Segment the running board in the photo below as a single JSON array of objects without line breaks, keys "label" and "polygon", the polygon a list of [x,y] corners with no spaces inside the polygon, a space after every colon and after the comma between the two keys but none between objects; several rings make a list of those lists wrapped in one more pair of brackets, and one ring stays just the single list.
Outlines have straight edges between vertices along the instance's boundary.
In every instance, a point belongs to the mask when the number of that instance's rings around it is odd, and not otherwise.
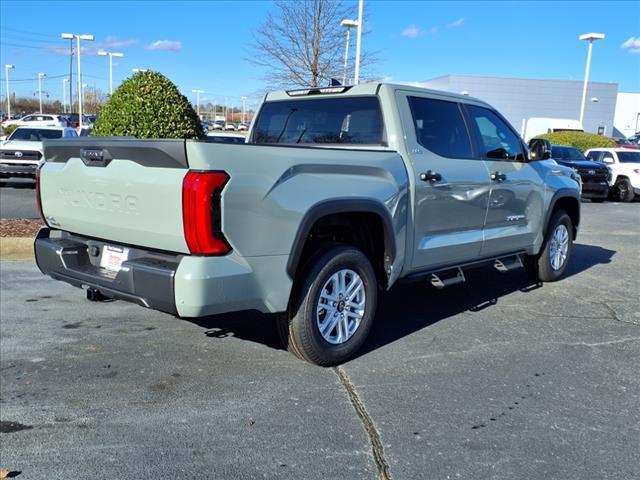
[{"label": "running board", "polygon": [[493,265],[495,269],[502,273],[506,273],[513,270],[524,267],[523,266],[522,260],[520,255],[514,255],[500,258],[494,260]]},{"label": "running board", "polygon": [[437,272],[431,274],[430,283],[435,287],[441,289],[445,287],[462,283],[466,281],[464,274],[461,268],[458,267],[457,269],[447,270]]}]

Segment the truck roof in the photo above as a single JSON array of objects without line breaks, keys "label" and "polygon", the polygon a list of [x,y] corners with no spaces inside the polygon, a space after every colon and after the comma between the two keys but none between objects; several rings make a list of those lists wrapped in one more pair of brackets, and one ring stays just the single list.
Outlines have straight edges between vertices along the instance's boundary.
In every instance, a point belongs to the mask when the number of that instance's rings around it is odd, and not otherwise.
[{"label": "truck roof", "polygon": [[409,84],[398,84],[382,82],[374,82],[370,83],[363,83],[356,85],[343,85],[319,87],[312,87],[275,91],[269,92],[265,97],[265,101],[273,101],[297,99],[310,98],[314,98],[319,95],[336,96],[340,97],[347,96],[376,95],[381,88],[388,88],[394,91],[398,90],[409,91],[425,94],[432,94],[440,96],[448,96],[460,101],[479,103],[487,105],[487,103],[477,98],[466,95],[458,94],[441,90],[430,89]]}]

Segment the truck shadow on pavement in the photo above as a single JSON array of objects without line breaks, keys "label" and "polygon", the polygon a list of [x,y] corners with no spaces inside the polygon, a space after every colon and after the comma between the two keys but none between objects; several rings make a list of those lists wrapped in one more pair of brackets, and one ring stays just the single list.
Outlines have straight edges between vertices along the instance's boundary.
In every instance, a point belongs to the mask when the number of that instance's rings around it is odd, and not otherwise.
[{"label": "truck shadow on pavement", "polygon": [[[483,267],[464,271],[468,281],[464,284],[439,290],[430,286],[426,280],[396,285],[392,290],[379,296],[379,304],[375,323],[367,340],[357,355],[361,356],[447,318],[466,311],[478,311],[496,305],[500,298],[517,291],[527,292],[539,288],[543,288],[542,284],[531,283],[523,269],[503,274],[490,267]],[[218,339],[232,337],[262,344],[273,349],[284,349],[277,333],[274,315],[267,315],[254,311],[245,311],[186,320],[206,329],[205,334],[210,337]],[[615,251],[596,246],[580,244],[574,244],[572,256],[565,279],[583,272],[596,265],[610,263]]]}]

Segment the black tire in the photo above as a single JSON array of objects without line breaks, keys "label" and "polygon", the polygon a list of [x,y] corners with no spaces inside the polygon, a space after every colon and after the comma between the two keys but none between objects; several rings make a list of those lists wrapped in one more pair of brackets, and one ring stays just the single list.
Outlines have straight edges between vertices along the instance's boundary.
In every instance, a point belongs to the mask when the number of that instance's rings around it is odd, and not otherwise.
[{"label": "black tire", "polygon": [[[300,277],[299,284],[294,285],[294,293],[288,312],[279,315],[277,321],[280,336],[288,350],[300,358],[320,366],[332,366],[340,364],[354,355],[363,344],[373,324],[377,302],[377,282],[374,270],[368,258],[358,249],[345,245],[332,247],[317,256]],[[317,312],[321,294],[326,284],[334,274],[344,270],[349,270],[356,273],[363,282],[365,300],[364,313],[352,336],[342,343],[331,343],[322,336],[318,322]],[[348,308],[341,301],[337,308],[332,308],[339,314],[347,312]],[[321,309],[325,316],[330,314],[328,309]],[[331,329],[327,334],[337,330],[337,324],[335,329]],[[351,276],[351,282],[355,277]]]},{"label": "black tire", "polygon": [[[552,282],[561,278],[566,269],[571,257],[573,242],[573,227],[571,219],[567,213],[562,210],[558,210],[552,216],[549,222],[543,245],[540,254],[533,256],[529,256],[525,258],[525,267],[529,275],[533,280],[547,282]],[[551,252],[554,233],[561,224],[565,226],[567,234],[567,247],[566,256],[562,264],[557,268],[553,267],[551,261]]]},{"label": "black tire", "polygon": [[629,202],[633,201],[634,197],[634,190],[628,178],[622,178],[617,181],[615,186],[617,193],[617,200],[621,202]]}]

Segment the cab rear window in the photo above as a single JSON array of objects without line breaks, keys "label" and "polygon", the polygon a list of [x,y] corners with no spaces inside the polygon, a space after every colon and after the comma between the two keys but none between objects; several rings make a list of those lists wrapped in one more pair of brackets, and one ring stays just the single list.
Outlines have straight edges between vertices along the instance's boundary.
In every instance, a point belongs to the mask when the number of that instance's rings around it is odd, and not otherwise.
[{"label": "cab rear window", "polygon": [[362,96],[364,97],[330,98],[317,98],[306,100],[280,101],[268,102],[263,105],[254,128],[252,143],[261,144],[342,144],[382,145],[383,141],[383,125],[379,99],[374,96]]}]

